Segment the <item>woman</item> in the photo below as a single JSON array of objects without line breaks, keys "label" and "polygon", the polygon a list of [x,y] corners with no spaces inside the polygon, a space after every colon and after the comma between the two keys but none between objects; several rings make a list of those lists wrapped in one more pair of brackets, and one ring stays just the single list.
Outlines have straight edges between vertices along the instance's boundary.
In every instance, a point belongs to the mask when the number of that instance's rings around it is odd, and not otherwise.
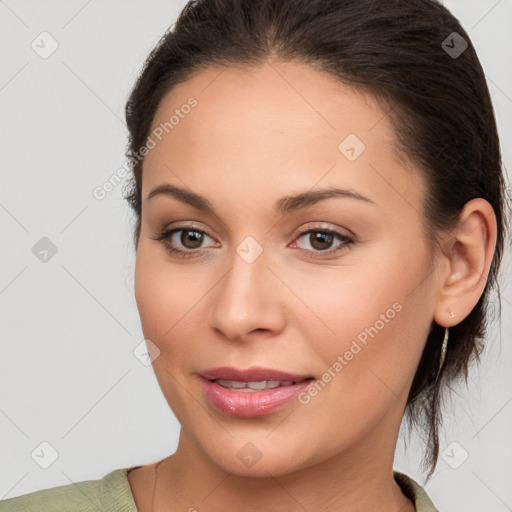
[{"label": "woman", "polygon": [[163,394],[182,427],[177,452],[153,464],[118,469],[98,480],[49,489],[1,502],[0,510],[85,510],[164,511],[298,510],[420,512],[438,510],[423,488],[409,476],[393,470],[393,458],[402,418],[427,430],[424,466],[432,476],[439,454],[440,397],[450,383],[462,375],[481,350],[489,289],[496,284],[506,231],[500,151],[493,110],[483,72],[465,31],[447,9],[432,0],[299,0],[210,0],[189,3],[149,56],[126,105],[133,182],[127,198],[137,217],[134,235],[136,249],[135,294],[150,357]]}]

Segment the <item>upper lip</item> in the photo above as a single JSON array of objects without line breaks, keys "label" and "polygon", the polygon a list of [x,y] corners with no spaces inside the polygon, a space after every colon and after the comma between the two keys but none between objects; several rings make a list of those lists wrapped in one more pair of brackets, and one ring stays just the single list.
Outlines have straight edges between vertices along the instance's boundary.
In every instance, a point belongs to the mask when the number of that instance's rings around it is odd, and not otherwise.
[{"label": "upper lip", "polygon": [[247,369],[239,369],[232,367],[223,367],[209,368],[199,372],[199,375],[209,380],[213,380],[218,379],[245,382],[256,382],[272,380],[277,381],[299,381],[312,377],[309,375],[305,375],[293,374],[279,370],[254,366]]}]

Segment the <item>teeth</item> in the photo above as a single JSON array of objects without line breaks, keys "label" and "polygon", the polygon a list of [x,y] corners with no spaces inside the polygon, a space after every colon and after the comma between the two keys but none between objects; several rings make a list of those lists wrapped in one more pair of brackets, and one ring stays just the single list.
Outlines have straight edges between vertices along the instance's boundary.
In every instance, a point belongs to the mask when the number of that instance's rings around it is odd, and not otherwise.
[{"label": "teeth", "polygon": [[267,384],[267,382],[266,381],[263,381],[259,382],[248,382],[247,385],[248,388],[256,390],[261,390],[266,388]]},{"label": "teeth", "polygon": [[257,381],[247,382],[224,380],[220,379],[216,379],[215,382],[221,386],[227,388],[234,390],[239,390],[243,391],[252,390],[258,390],[271,389],[276,388],[282,386],[287,386],[291,385],[295,383],[295,381],[277,381],[273,380],[265,381]]},{"label": "teeth", "polygon": [[233,381],[225,380],[219,380],[221,379],[215,381],[220,385],[224,387],[229,387],[239,389],[246,387],[244,382]]}]

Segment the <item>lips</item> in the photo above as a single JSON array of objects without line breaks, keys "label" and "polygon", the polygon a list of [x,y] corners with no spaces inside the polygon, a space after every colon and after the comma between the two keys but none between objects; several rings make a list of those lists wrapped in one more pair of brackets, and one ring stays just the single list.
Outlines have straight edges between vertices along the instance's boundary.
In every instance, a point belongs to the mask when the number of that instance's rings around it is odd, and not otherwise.
[{"label": "lips", "polygon": [[255,366],[247,369],[239,369],[231,367],[225,367],[209,368],[198,373],[203,377],[208,380],[234,381],[247,383],[252,382],[272,381],[287,382],[287,381],[298,382],[311,378],[311,375],[299,374],[293,374],[278,370]]},{"label": "lips", "polygon": [[310,375],[298,374],[293,374],[279,370],[259,367],[253,367],[245,370],[228,367],[209,368],[199,373],[202,378],[201,384],[205,394],[211,405],[223,414],[241,417],[256,417],[266,415],[285,407],[293,402],[302,391],[309,386],[314,379]]}]

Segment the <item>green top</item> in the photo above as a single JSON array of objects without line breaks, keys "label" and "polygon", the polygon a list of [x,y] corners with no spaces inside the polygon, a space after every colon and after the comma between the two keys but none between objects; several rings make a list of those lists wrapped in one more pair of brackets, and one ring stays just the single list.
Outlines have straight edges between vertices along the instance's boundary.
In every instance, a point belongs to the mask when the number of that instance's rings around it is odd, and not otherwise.
[{"label": "green top", "polygon": [[[99,480],[89,480],[41,490],[20,496],[0,501],[0,512],[116,512],[138,512],[127,476],[128,472],[132,469],[141,466],[131,466],[133,467],[116,469]],[[439,512],[435,507],[422,487],[410,477],[400,472],[394,471],[394,477],[404,494],[412,500],[416,508],[416,512]]]}]

